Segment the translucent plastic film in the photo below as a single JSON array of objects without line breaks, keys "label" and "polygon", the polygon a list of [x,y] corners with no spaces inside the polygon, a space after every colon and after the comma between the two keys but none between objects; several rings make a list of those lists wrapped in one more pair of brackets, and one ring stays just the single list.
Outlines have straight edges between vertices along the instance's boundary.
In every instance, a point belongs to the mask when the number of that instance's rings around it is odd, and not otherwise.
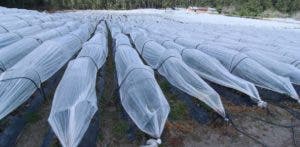
[{"label": "translucent plastic film", "polygon": [[26,36],[28,36],[36,34],[43,31],[45,32],[46,31],[49,29],[57,27],[63,24],[49,22],[47,23],[43,23],[46,25],[43,25],[41,24],[28,27],[23,28],[9,32],[0,34],[0,49],[17,41],[20,40]]},{"label": "translucent plastic film", "polygon": [[261,51],[258,51],[258,52],[267,56],[268,56],[268,57],[280,62],[285,63],[292,65],[298,69],[300,69],[300,60],[295,59],[288,57],[280,55],[273,53]]},{"label": "translucent plastic film", "polygon": [[65,14],[56,14],[58,13],[52,14],[42,14],[36,11],[35,10],[35,14],[26,12],[24,10],[24,13],[18,13],[14,14],[10,12],[7,13],[9,14],[0,14],[0,34],[10,32],[19,29],[36,25],[47,22],[51,21],[55,21],[65,19],[71,20],[72,21],[71,17]]},{"label": "translucent plastic film", "polygon": [[136,125],[144,132],[155,138],[160,138],[160,137],[165,125],[170,109],[169,105],[163,93],[155,79],[153,70],[149,67],[144,65],[139,57],[138,53],[131,47],[128,37],[122,34],[117,34],[114,39],[116,40],[115,59],[118,80],[121,102],[124,108]]},{"label": "translucent plastic film", "polygon": [[246,51],[242,53],[244,53],[271,71],[279,75],[284,77],[288,77],[292,83],[299,85],[300,85],[300,69],[296,68],[296,67],[289,64],[280,62],[265,55],[264,54],[257,51],[249,50],[251,51]]},{"label": "translucent plastic film", "polygon": [[1,71],[5,71],[5,70],[10,68],[11,67],[21,59],[40,45],[45,41],[51,39],[62,36],[69,33],[69,32],[74,30],[76,26],[79,26],[79,24],[73,22],[69,22],[63,26],[48,30],[44,32],[39,33],[35,35],[33,35],[27,36],[20,40],[12,44],[5,47],[0,50],[0,67]]},{"label": "translucent plastic film", "polygon": [[50,115],[48,120],[52,128],[59,139],[61,143],[64,147],[73,147],[77,146],[80,142],[86,131],[89,126],[91,120],[97,110],[97,98],[95,88],[97,72],[99,68],[101,68],[105,61],[107,56],[107,35],[100,33],[96,33],[89,41],[85,43],[77,58],[71,61],[70,61],[62,79],[59,84],[55,93],[51,111]]},{"label": "translucent plastic film", "polygon": [[217,59],[232,73],[248,81],[253,83],[258,86],[275,91],[281,93],[286,94],[295,99],[299,101],[299,97],[292,85],[289,79],[278,75],[272,72],[254,60],[250,58],[245,54],[232,50],[226,48],[221,46],[209,44],[209,45],[202,44],[198,44],[197,41],[190,41],[183,38],[179,38],[174,41],[180,44],[182,44],[188,47],[196,47],[200,50],[209,55]]},{"label": "translucent plastic film", "polygon": [[93,62],[89,59],[85,58],[80,58],[69,62],[66,72],[64,74],[63,78],[58,86],[54,96],[54,100],[52,106],[51,112],[48,120],[53,130],[64,147],[72,147],[77,146],[83,136],[89,125],[90,121],[97,110],[97,99],[95,89],[95,83],[96,79],[97,69]]},{"label": "translucent plastic film", "polygon": [[[86,41],[90,36],[88,29],[89,25],[85,24],[78,29],[65,36],[44,42],[43,44],[26,56],[16,64],[6,71],[0,75],[0,117],[1,119],[11,112],[28,99],[37,88],[40,88],[39,84],[47,80],[61,68],[81,47],[83,41]],[[30,77],[36,77],[33,79]]]},{"label": "translucent plastic film", "polygon": [[179,52],[175,50],[169,50],[160,45],[155,41],[150,39],[142,33],[140,31],[136,31],[132,30],[130,34],[134,42],[136,47],[140,54],[151,67],[158,70],[159,73],[163,76],[174,86],[188,94],[192,96],[197,98],[205,103],[222,116],[225,117],[225,113],[224,108],[219,95],[204,81],[194,72],[194,70],[184,63],[181,57]]},{"label": "translucent plastic film", "polygon": [[252,98],[254,102],[258,103],[259,106],[265,106],[265,104],[261,99],[255,85],[232,74],[217,60],[214,58],[204,53],[197,49],[194,49],[186,48],[178,44],[174,43],[171,39],[163,37],[156,35],[149,35],[156,40],[164,46],[169,49],[174,49],[178,50],[181,54],[183,60],[189,67],[193,68],[196,73],[203,78],[215,83],[219,84],[223,86],[229,87],[244,93],[248,95]]}]

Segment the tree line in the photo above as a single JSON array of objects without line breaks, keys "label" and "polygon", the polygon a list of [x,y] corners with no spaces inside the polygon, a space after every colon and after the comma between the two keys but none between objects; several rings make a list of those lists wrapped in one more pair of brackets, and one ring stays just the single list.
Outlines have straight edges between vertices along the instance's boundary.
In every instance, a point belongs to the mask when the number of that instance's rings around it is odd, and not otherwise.
[{"label": "tree line", "polygon": [[224,9],[229,7],[233,7],[237,15],[254,16],[258,15],[266,10],[273,10],[278,11],[282,13],[286,13],[291,14],[295,12],[300,10],[300,0],[1,0],[0,4],[1,6],[12,7],[24,8],[31,9],[49,10],[72,9],[125,9],[148,8],[173,8],[178,7],[199,6],[212,7],[217,9],[221,13]]}]

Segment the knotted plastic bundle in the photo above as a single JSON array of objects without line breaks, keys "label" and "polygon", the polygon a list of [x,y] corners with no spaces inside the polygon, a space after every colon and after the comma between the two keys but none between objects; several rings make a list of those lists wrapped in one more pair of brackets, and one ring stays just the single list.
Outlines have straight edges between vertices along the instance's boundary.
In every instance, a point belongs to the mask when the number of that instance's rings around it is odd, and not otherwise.
[{"label": "knotted plastic bundle", "polygon": [[58,86],[55,93],[50,115],[48,120],[53,130],[59,139],[61,143],[64,147],[73,147],[77,146],[80,142],[86,131],[89,126],[90,122],[98,108],[97,105],[97,99],[95,87],[96,83],[97,71],[101,68],[105,61],[107,56],[107,35],[100,33],[96,33],[88,42],[84,43],[83,47],[77,58],[69,62],[68,66],[65,72],[63,77]]},{"label": "knotted plastic bundle", "polygon": [[138,127],[140,129],[144,132],[155,138],[160,138],[166,122],[170,109],[169,105],[163,93],[155,79],[153,70],[149,66],[144,65],[138,54],[131,46],[128,37],[123,34],[117,34],[114,39],[115,39],[115,59],[119,89],[121,102],[123,107],[130,117]]},{"label": "knotted plastic bundle", "polygon": [[158,43],[146,36],[143,33],[136,29],[137,30],[132,30],[130,34],[137,49],[140,54],[151,67],[158,70],[159,73],[163,76],[174,86],[188,94],[200,100],[206,104],[218,113],[225,118],[226,116],[223,105],[221,101],[220,97],[217,92],[216,92],[204,81],[193,71],[194,70],[184,63],[178,51],[174,50],[169,50],[158,44]]},{"label": "knotted plastic bundle", "polygon": [[[30,80],[30,76],[26,77],[18,77],[25,71],[29,71],[34,70],[34,72],[28,72],[31,73],[37,73],[41,82],[41,83],[47,80],[59,70],[82,46],[82,42],[87,40],[90,36],[89,30],[89,25],[85,24],[81,26],[81,27],[67,35],[51,40],[44,42],[43,44],[27,55],[21,60],[7,71],[1,74],[0,79],[0,120],[27,100],[33,94],[36,89],[40,88]],[[11,76],[9,71],[16,71],[14,72],[17,76]],[[13,79],[7,80],[7,77],[16,77]]]}]

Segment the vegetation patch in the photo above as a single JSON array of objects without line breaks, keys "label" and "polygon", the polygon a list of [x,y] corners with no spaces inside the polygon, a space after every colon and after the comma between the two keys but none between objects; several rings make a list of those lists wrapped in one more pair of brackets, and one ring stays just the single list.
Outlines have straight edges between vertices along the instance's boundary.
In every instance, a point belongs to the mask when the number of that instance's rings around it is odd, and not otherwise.
[{"label": "vegetation patch", "polygon": [[122,138],[125,134],[126,136],[126,132],[129,128],[128,124],[126,122],[122,121],[119,121],[115,123],[112,130],[113,134],[118,138]]},{"label": "vegetation patch", "polygon": [[26,113],[25,116],[26,121],[30,123],[34,123],[40,120],[41,118],[41,117],[38,113],[34,112],[28,112],[30,113]]},{"label": "vegetation patch", "polygon": [[272,13],[280,12],[282,14],[287,14],[291,15],[300,10],[300,0],[200,0],[158,0],[119,0],[56,0],[4,0],[0,2],[0,5],[8,7],[14,7],[32,9],[38,9],[42,10],[47,9],[51,11],[53,10],[72,9],[123,9],[152,8],[170,8],[181,7],[186,8],[190,6],[212,7],[216,9],[219,13],[230,15],[237,15],[251,17],[258,17],[267,10],[272,10]]},{"label": "vegetation patch", "polygon": [[188,111],[186,110],[188,110],[185,104],[184,103],[177,100],[169,100],[170,108],[171,106],[170,111],[169,118],[172,120],[184,120],[188,115]]}]

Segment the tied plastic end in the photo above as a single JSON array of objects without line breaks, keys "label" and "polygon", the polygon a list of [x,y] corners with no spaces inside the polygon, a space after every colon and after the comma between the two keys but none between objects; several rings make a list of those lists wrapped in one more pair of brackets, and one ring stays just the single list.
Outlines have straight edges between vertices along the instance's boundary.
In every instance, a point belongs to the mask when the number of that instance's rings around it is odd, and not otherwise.
[{"label": "tied plastic end", "polygon": [[224,121],[229,122],[229,120],[226,116],[224,119]]},{"label": "tied plastic end", "polygon": [[258,102],[258,107],[262,108],[266,108],[267,106],[267,102],[261,101]]},{"label": "tied plastic end", "polygon": [[162,140],[161,139],[157,139],[156,142],[158,142],[156,143],[160,145],[162,142]]},{"label": "tied plastic end", "polygon": [[151,139],[147,140],[146,145],[140,146],[143,147],[158,147],[158,144],[159,146],[162,142],[161,139],[157,138],[159,139]]}]

